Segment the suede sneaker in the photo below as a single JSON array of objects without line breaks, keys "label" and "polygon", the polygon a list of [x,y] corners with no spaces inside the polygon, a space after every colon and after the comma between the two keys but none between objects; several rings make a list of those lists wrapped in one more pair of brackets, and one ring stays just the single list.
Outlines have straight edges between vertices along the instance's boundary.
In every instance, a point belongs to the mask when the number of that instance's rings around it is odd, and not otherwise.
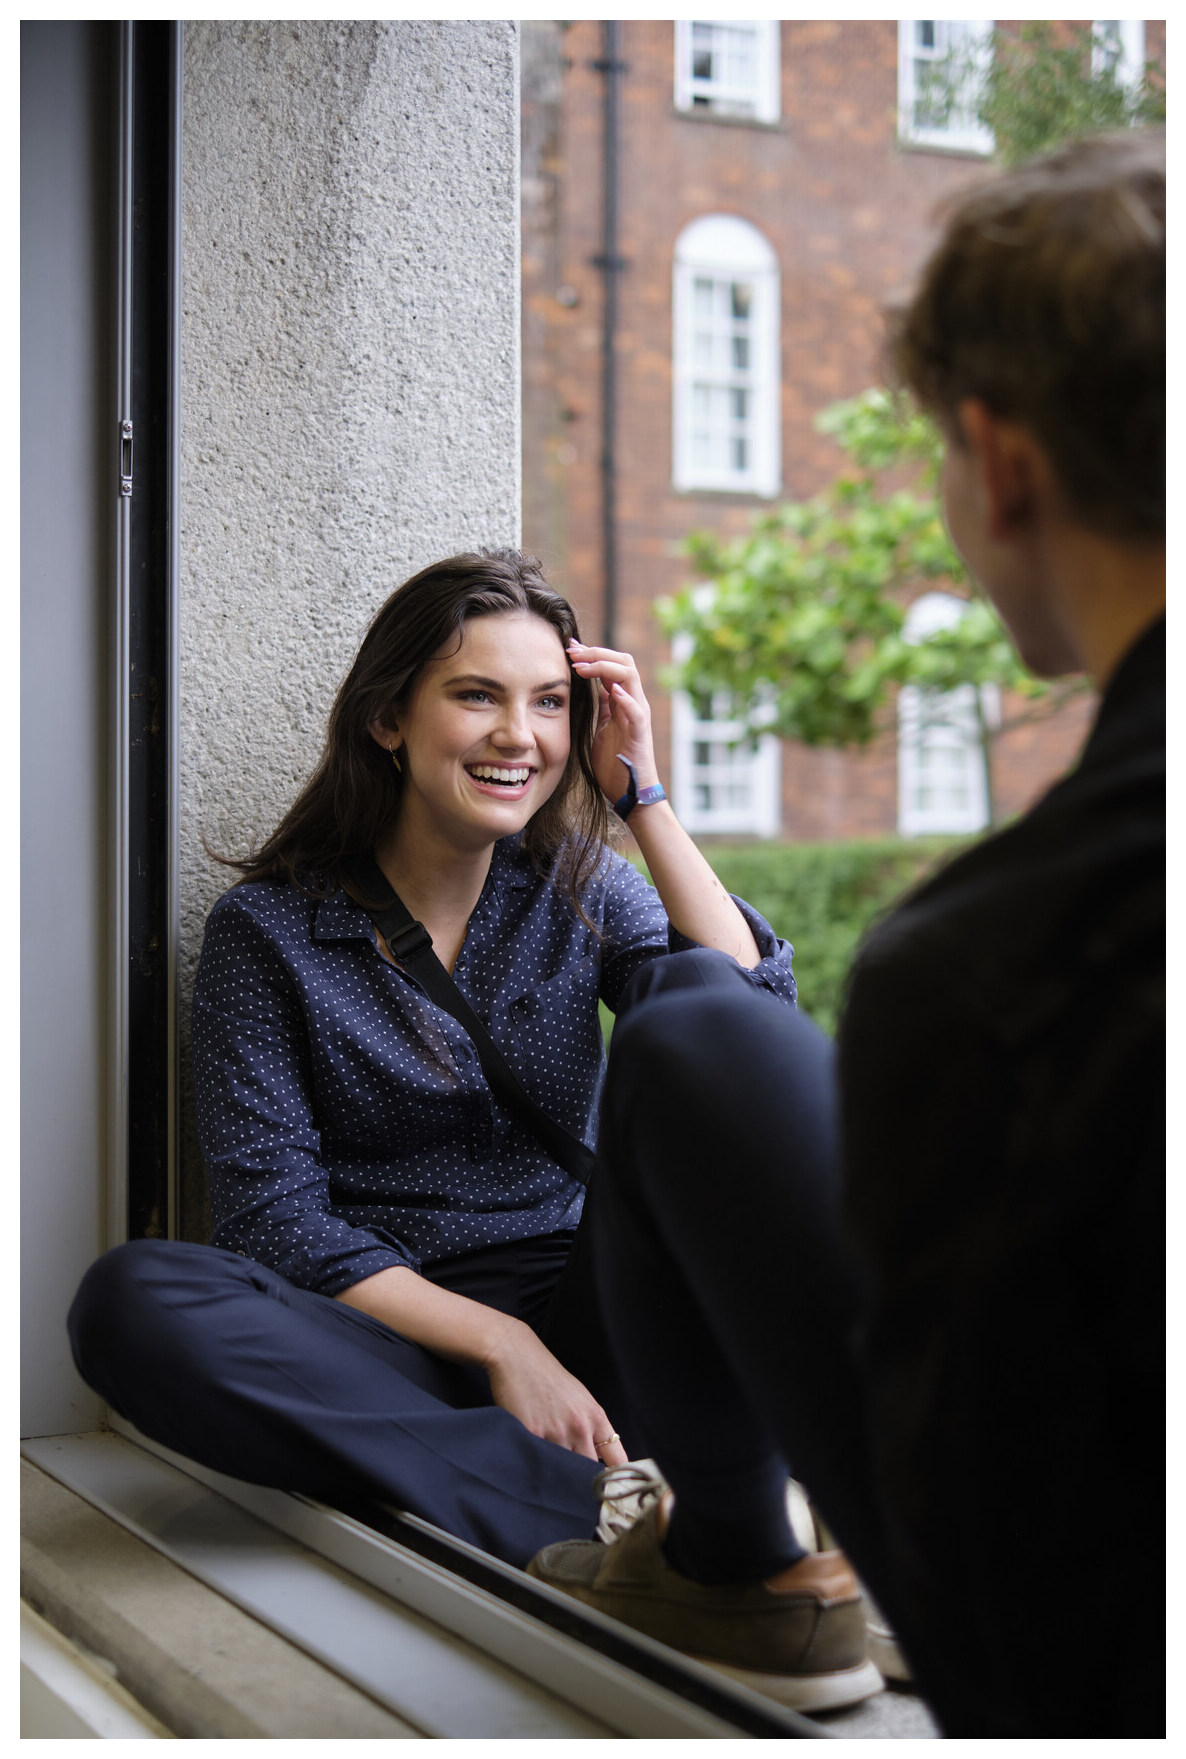
[{"label": "suede sneaker", "polygon": [[[864,1583],[858,1577],[858,1585],[864,1601],[865,1610],[867,1650],[869,1656],[885,1679],[897,1686],[913,1689],[914,1684],[913,1675],[894,1631]],[[817,1512],[814,1516],[819,1548],[824,1549],[835,1545],[835,1540]]]},{"label": "suede sneaker", "polygon": [[[647,1458],[604,1469],[593,1482],[601,1503],[596,1538],[607,1545],[630,1529],[647,1509],[658,1504],[670,1488],[655,1460]],[[795,1480],[788,1478],[786,1488],[786,1506],[788,1522],[800,1547],[809,1552],[830,1548],[821,1540],[819,1525],[806,1492]]]},{"label": "suede sneaker", "polygon": [[864,1611],[858,1585],[846,1558],[838,1551],[812,1552],[765,1583],[709,1586],[692,1581],[668,1567],[660,1546],[660,1505],[654,1501],[627,1531],[608,1545],[596,1540],[564,1542],[545,1547],[528,1564],[528,1574],[719,1671],[791,1709],[817,1711],[843,1707],[868,1698],[883,1688],[882,1678],[866,1655]]}]

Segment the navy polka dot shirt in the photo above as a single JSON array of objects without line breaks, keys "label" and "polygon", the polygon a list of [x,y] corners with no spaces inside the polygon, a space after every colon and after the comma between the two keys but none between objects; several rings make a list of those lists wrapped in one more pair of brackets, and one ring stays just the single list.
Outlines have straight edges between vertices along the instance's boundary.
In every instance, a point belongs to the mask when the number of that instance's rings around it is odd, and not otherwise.
[{"label": "navy polka dot shirt", "polygon": [[[528,1129],[495,1102],[467,1032],[408,976],[381,956],[369,918],[341,889],[322,902],[284,883],[236,885],[217,902],[208,920],[195,990],[193,1033],[199,1136],[210,1176],[215,1244],[265,1263],[297,1285],[331,1295],[389,1266],[429,1263],[475,1248],[576,1227],[584,1190],[553,1161]],[[584,906],[604,936],[599,943],[551,880],[536,874],[516,837],[499,842],[453,973],[454,981],[484,1022],[527,1092],[568,1131],[594,1144],[604,1062],[597,998],[614,1010],[633,973],[648,960],[694,945],[670,927],[655,890],[624,858],[609,853],[587,891]],[[748,905],[738,902],[763,955],[750,980],[793,1004],[792,951]]]}]

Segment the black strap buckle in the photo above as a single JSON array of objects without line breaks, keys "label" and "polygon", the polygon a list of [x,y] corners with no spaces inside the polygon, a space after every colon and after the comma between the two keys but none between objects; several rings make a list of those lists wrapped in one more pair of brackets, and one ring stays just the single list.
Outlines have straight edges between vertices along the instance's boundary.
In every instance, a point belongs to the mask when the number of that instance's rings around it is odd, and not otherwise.
[{"label": "black strap buckle", "polygon": [[431,936],[420,921],[411,921],[390,934],[385,932],[385,938],[392,957],[402,964],[423,950],[432,948]]}]

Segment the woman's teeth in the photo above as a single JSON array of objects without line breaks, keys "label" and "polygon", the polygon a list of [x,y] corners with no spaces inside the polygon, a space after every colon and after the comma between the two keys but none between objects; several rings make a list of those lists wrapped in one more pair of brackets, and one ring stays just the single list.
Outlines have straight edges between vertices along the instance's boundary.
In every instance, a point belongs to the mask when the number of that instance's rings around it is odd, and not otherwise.
[{"label": "woman's teeth", "polygon": [[524,785],[532,773],[529,768],[498,768],[490,766],[468,766],[468,771],[476,780],[514,785]]}]

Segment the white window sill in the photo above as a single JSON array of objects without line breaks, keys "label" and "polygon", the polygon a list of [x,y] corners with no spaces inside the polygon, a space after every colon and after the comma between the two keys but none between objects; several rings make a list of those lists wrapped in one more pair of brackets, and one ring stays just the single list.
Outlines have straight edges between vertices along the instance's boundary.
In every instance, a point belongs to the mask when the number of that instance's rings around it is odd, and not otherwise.
[{"label": "white window sill", "polygon": [[36,1465],[246,1611],[430,1736],[441,1738],[533,1738],[819,1736],[819,1727],[688,1660],[411,1516],[390,1512],[391,1534],[311,1500],[225,1478],[150,1442],[117,1419],[119,1431],[27,1440],[22,1450]]},{"label": "white window sill", "polygon": [[981,160],[991,159],[996,143],[977,144],[966,139],[945,139],[941,136],[916,136],[899,133],[897,141],[899,148],[904,152],[937,154],[947,157]]},{"label": "white window sill", "polygon": [[705,106],[685,107],[673,104],[670,113],[675,118],[735,127],[754,128],[770,132],[787,132],[784,118],[768,119],[713,110]]}]

